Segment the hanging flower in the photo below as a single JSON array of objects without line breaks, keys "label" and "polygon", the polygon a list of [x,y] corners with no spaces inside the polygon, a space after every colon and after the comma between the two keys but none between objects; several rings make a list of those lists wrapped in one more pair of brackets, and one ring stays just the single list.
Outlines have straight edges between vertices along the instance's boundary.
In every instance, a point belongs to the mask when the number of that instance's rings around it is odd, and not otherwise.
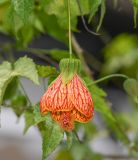
[{"label": "hanging flower", "polygon": [[[78,62],[78,60],[62,60],[60,64],[61,72],[61,73],[54,82],[50,85],[48,89],[41,99],[40,106],[40,110],[42,114],[46,114],[51,111],[52,118],[59,123],[62,128],[67,131],[72,131],[74,128],[74,122],[77,121],[83,123],[90,121],[93,116],[94,112],[94,108],[93,103],[91,96],[91,95],[88,90],[84,83],[79,76],[78,77],[77,71],[80,66]],[[72,66],[72,64],[76,64],[74,66],[70,71],[70,66]]]}]

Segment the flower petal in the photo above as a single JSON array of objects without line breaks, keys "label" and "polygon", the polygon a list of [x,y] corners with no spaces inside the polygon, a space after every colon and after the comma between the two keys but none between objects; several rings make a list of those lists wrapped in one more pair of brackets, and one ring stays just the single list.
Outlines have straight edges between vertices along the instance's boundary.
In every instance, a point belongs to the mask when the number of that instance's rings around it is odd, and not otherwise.
[{"label": "flower petal", "polygon": [[75,75],[73,79],[70,84],[71,84],[72,91],[73,91],[71,99],[72,99],[72,102],[75,108],[80,112],[87,117],[91,117],[92,116],[94,111],[94,107],[91,95],[88,90],[79,77],[80,76]]},{"label": "flower petal", "polygon": [[70,96],[68,96],[69,92],[69,86],[70,88],[69,84],[68,84],[64,86],[62,83],[61,76],[59,75],[57,79],[54,82],[48,89],[47,91],[42,98],[42,101],[44,102],[41,102],[42,106],[40,107],[44,108],[49,111],[68,111],[72,110],[73,106],[73,105],[70,99]]},{"label": "flower petal", "polygon": [[[86,116],[81,113],[75,109],[73,110],[72,111],[72,115],[74,119],[74,121],[79,121],[77,122],[85,123],[89,121],[93,118],[93,115],[92,115],[89,117]],[[94,112],[93,111],[93,113],[94,113]]]},{"label": "flower petal", "polygon": [[66,131],[72,131],[74,128],[74,119],[70,111],[68,112],[52,112],[52,118],[60,124],[61,128],[62,128]]}]

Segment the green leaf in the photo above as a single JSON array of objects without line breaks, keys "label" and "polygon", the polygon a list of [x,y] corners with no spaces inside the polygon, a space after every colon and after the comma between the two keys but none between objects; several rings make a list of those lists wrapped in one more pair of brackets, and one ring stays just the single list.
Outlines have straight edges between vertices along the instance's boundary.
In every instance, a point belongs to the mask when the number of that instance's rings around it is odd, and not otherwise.
[{"label": "green leaf", "polygon": [[39,76],[45,78],[55,75],[57,75],[57,71],[55,67],[47,66],[37,65],[37,67],[36,65]]},{"label": "green leaf", "polygon": [[137,18],[138,4],[138,0],[131,0],[133,5],[134,17],[134,28],[138,27],[137,26]]},{"label": "green leaf", "polygon": [[105,0],[102,0],[101,7],[101,11],[100,20],[96,30],[98,32],[102,24],[106,10]]},{"label": "green leaf", "polygon": [[12,74],[12,67],[10,63],[8,62],[3,62],[0,66],[0,105],[2,102],[3,98],[7,85],[9,84],[13,77]]},{"label": "green leaf", "polygon": [[[68,29],[68,18],[67,9],[67,5],[66,1],[56,0],[45,0],[47,1],[45,11],[46,9],[47,14],[51,15],[55,15],[57,17],[59,25],[63,28],[66,29]],[[74,30],[76,29],[77,21],[77,16],[79,16],[81,14],[78,7],[77,2],[73,0],[70,1],[71,15],[71,19],[72,29]],[[89,3],[89,1],[80,0],[80,5],[82,8],[83,14],[88,14],[90,10]]]},{"label": "green leaf", "polygon": [[38,125],[42,136],[42,148],[43,152],[42,159],[45,160],[48,155],[53,151],[60,142],[62,140],[63,136],[63,131],[57,123],[52,120],[50,115],[49,114],[45,116],[41,116],[40,110],[40,106],[38,105],[36,105],[34,109],[34,115],[35,125]]},{"label": "green leaf", "polygon": [[138,71],[137,67],[138,59],[138,44],[137,46],[138,41],[138,37],[134,35],[124,34],[122,34],[116,37],[105,47],[103,51],[105,58],[105,63],[102,68],[104,70],[102,71],[104,75],[107,74],[115,73],[119,71],[120,72],[124,74],[131,76],[129,77],[133,77],[135,76],[137,71]]},{"label": "green leaf", "polygon": [[138,10],[138,0],[132,0],[133,6],[137,8]]},{"label": "green leaf", "polygon": [[49,115],[49,118],[47,115],[48,120],[46,120],[46,129],[42,139],[43,139],[42,147],[43,151],[42,160],[45,160],[50,153],[55,150],[55,149],[60,142],[63,138],[63,132],[58,124],[52,121],[52,118],[51,120]]},{"label": "green leaf", "polygon": [[138,103],[138,81],[135,79],[129,78],[131,79],[127,79],[124,83],[124,88],[128,94],[129,95],[130,95],[135,102]]},{"label": "green leaf", "polygon": [[70,149],[72,145],[73,141],[73,132],[66,132],[67,140],[67,145],[68,149]]},{"label": "green leaf", "polygon": [[100,112],[100,113],[108,118],[113,121],[115,121],[115,120],[111,112],[109,105],[105,99],[106,95],[106,93],[96,85],[94,84],[90,85],[88,84],[93,83],[91,82],[93,81],[88,78],[84,78],[86,84],[92,96],[92,98],[94,102],[94,106],[96,111]]},{"label": "green leaf", "polygon": [[69,52],[70,51],[66,50],[52,49],[54,50],[50,50],[49,52],[53,59],[54,59],[58,61],[59,61],[64,58],[69,58]]},{"label": "green leaf", "polygon": [[24,135],[33,124],[34,126],[34,115],[32,110],[27,110],[25,113],[25,122]]},{"label": "green leaf", "polygon": [[42,116],[40,112],[40,105],[38,104],[34,106],[34,112],[33,110],[34,118],[34,125],[40,124],[39,123],[44,121],[47,120],[47,116]]},{"label": "green leaf", "polygon": [[36,84],[38,85],[39,83],[37,70],[35,64],[32,59],[29,58],[25,56],[25,57],[20,58],[15,62],[14,66],[15,70],[14,68],[15,75],[22,76],[27,78],[31,80]]},{"label": "green leaf", "polygon": [[137,8],[135,7],[133,7],[134,17],[134,28],[138,27],[137,26]]},{"label": "green leaf", "polygon": [[89,23],[90,23],[90,22],[95,15],[98,10],[98,9],[102,2],[102,0],[92,0],[94,1],[90,1],[90,5],[91,9],[90,12],[89,21],[88,19]]},{"label": "green leaf", "polygon": [[2,103],[3,97],[6,89],[8,85],[12,80],[14,77],[18,76],[22,76],[28,78],[34,82],[34,83],[39,84],[38,78],[38,74],[34,63],[31,58],[23,57],[16,61],[14,65],[12,67],[11,63],[7,62],[3,62],[0,66],[0,104]]},{"label": "green leaf", "polygon": [[64,150],[60,150],[60,151],[56,156],[54,160],[64,160],[66,157],[66,160],[74,160],[74,159],[69,151],[70,150],[62,149]]},{"label": "green leaf", "polygon": [[14,10],[21,20],[25,23],[27,23],[29,19],[30,15],[32,12],[34,8],[34,0],[12,0],[12,3]]},{"label": "green leaf", "polygon": [[0,0],[0,5],[8,1],[9,0]]},{"label": "green leaf", "polygon": [[8,85],[5,91],[5,92],[3,100],[7,100],[11,99],[17,94],[18,90],[18,79],[16,76],[15,79],[14,77]]},{"label": "green leaf", "polygon": [[26,108],[27,104],[27,100],[25,96],[24,96],[19,92],[18,91],[18,95],[14,96],[11,101],[11,106],[17,117],[20,117],[23,113]]}]

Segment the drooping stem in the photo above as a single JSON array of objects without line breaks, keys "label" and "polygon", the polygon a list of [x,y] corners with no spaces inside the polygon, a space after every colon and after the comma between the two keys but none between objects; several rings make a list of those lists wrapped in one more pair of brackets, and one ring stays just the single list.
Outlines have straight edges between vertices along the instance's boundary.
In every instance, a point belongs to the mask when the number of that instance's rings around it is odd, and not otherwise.
[{"label": "drooping stem", "polygon": [[22,90],[28,101],[30,105],[32,104],[24,88],[24,87],[20,81],[19,80],[19,84]]},{"label": "drooping stem", "polygon": [[68,22],[69,36],[69,48],[70,58],[72,58],[72,42],[71,35],[72,37],[71,28],[71,11],[70,4],[70,0],[66,0],[68,1],[67,7],[68,5],[67,9],[68,7]]},{"label": "drooping stem", "polygon": [[130,78],[128,76],[121,74],[112,74],[107,76],[106,76],[95,81],[88,84],[87,86],[89,86],[94,84],[99,83],[108,79],[116,77],[121,77],[126,79]]}]

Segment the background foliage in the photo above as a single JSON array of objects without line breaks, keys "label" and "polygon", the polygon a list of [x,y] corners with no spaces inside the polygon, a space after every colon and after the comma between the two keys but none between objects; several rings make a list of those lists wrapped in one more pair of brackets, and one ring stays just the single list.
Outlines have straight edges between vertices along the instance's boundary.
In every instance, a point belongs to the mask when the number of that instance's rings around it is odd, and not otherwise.
[{"label": "background foliage", "polygon": [[[84,131],[83,135],[79,143],[75,133],[65,133],[49,116],[41,116],[39,109],[39,101],[36,105],[31,103],[25,91],[21,82],[21,77],[27,78],[34,82],[37,85],[39,85],[39,79],[48,79],[49,83],[59,74],[58,66],[57,63],[63,58],[69,57],[68,50],[61,50],[54,48],[50,50],[29,47],[30,42],[36,37],[41,34],[47,34],[61,42],[68,48],[68,25],[67,2],[66,0],[0,0],[0,32],[13,38],[13,42],[0,44],[1,53],[0,57],[2,62],[0,66],[0,104],[6,107],[12,108],[18,118],[23,114],[24,114],[26,126],[25,125],[24,135],[31,126],[36,126],[40,132],[43,141],[42,146],[43,152],[42,159],[45,160],[58,145],[59,152],[55,155],[55,159],[58,160],[64,159],[65,155],[70,160],[79,160],[88,159],[100,160],[105,158],[91,150],[89,143],[93,138],[97,136],[97,132],[102,132],[103,130],[98,131],[96,124],[91,122],[84,125],[76,124],[76,132],[79,132],[82,128]],[[137,46],[138,38],[136,35],[122,34],[114,38],[102,51],[105,59],[100,71],[99,70],[99,75],[104,76],[118,72],[126,75],[131,78],[127,79],[124,83],[124,88],[132,100],[134,107],[132,112],[127,114],[113,112],[111,105],[106,99],[107,93],[95,83],[92,75],[91,69],[86,62],[83,54],[83,50],[76,40],[74,34],[72,34],[73,51],[74,53],[73,57],[79,58],[82,62],[83,68],[81,75],[84,79],[93,97],[95,107],[95,111],[99,113],[107,127],[105,129],[107,134],[114,133],[116,139],[124,145],[132,156],[137,157],[138,148],[137,144],[138,128],[136,123],[138,110],[137,108],[138,98],[138,44]],[[71,7],[71,18],[72,32],[79,32],[77,25],[78,23],[78,17],[85,16],[85,20],[89,23],[96,32],[99,32],[106,12],[106,0],[71,0],[70,9]],[[30,58],[26,56],[16,60],[13,53],[17,51],[23,51],[27,54],[29,52],[37,56],[45,59],[47,63],[43,64],[37,64]],[[129,0],[134,10],[134,26],[136,27],[138,4],[138,0]],[[136,135],[131,140],[128,135],[131,131]],[[3,60],[3,53],[8,54],[8,61]],[[114,0],[113,4],[118,1]]]}]

